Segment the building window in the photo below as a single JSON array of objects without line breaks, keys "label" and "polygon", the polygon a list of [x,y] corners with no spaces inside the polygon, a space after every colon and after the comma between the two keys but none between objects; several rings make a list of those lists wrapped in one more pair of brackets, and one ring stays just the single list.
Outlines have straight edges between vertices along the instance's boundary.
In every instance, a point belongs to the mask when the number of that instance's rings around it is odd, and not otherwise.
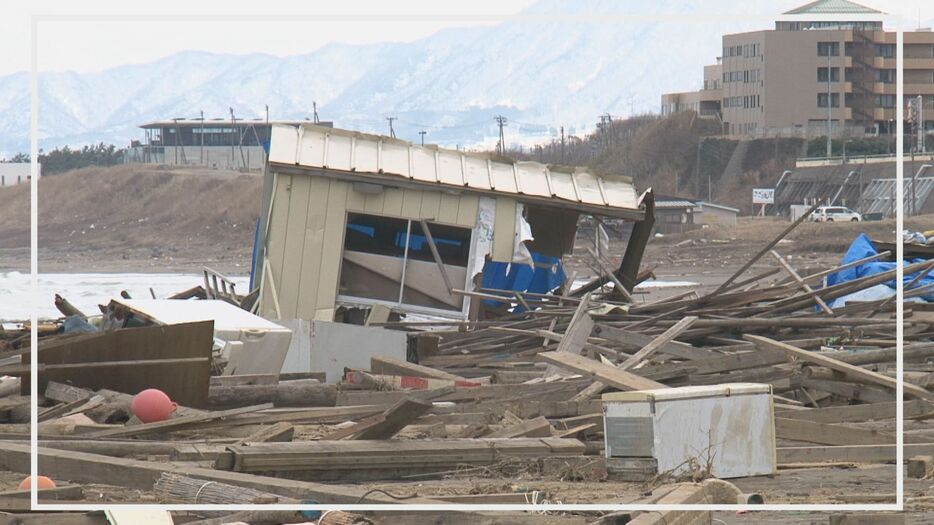
[{"label": "building window", "polygon": [[838,42],[818,42],[817,47],[817,54],[824,57],[829,56],[839,56],[840,52],[840,47]]},{"label": "building window", "polygon": [[896,44],[880,44],[876,43],[878,44],[874,44],[875,55],[878,57],[887,58],[894,58],[896,51]]},{"label": "building window", "polygon": [[[464,303],[463,297],[448,293],[435,261],[427,236],[423,231],[421,222],[366,214],[348,213],[344,243],[343,262],[341,268],[339,294],[346,297],[412,305],[438,309],[460,311]],[[428,223],[433,242],[451,280],[458,285],[465,283],[472,229],[432,223]]]},{"label": "building window", "polygon": [[875,95],[875,102],[876,106],[884,108],[894,108],[896,104],[896,95]]},{"label": "building window", "polygon": [[[817,106],[821,108],[827,108],[828,93],[818,93],[817,98]],[[830,99],[831,107],[839,107],[839,93],[832,93]]]},{"label": "building window", "polygon": [[896,77],[896,73],[894,69],[876,69],[875,72],[875,81],[877,82],[890,84],[895,82]]},{"label": "building window", "polygon": [[[817,70],[817,78],[818,82],[828,82],[828,67],[819,67]],[[830,72],[830,82],[839,82],[840,67],[833,67],[829,68]]]}]

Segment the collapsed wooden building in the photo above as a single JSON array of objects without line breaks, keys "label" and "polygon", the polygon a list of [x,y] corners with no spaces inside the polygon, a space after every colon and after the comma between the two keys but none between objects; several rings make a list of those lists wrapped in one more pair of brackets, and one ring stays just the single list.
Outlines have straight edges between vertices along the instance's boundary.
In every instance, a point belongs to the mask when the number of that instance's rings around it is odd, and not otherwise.
[{"label": "collapsed wooden building", "polygon": [[620,218],[635,222],[619,275],[620,280],[632,288],[653,221],[651,190],[639,196],[630,179],[620,176],[605,178],[579,168],[546,165],[409,143],[393,138],[307,125],[273,127],[257,257],[255,265],[259,287],[259,312],[263,317],[334,320],[336,310],[378,304],[403,311],[477,319],[483,304],[474,288],[497,281],[495,273],[505,274],[506,266],[524,264],[551,276],[536,280],[537,288],[520,287],[514,291],[550,292],[561,283],[561,258],[573,250],[579,215]]}]

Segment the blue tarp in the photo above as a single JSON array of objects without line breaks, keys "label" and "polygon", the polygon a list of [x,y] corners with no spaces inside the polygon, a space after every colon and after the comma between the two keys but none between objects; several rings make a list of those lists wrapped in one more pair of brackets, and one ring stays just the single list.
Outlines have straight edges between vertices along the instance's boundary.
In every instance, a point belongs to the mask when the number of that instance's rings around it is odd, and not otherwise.
[{"label": "blue tarp", "polygon": [[[828,276],[827,285],[829,286],[896,269],[896,263],[875,261],[863,264],[837,272]],[[865,233],[861,233],[851,244],[840,264],[845,264],[878,254],[869,237]],[[934,275],[929,274],[913,287],[917,287],[934,284]],[[934,301],[934,290],[920,297],[928,301]],[[919,274],[904,275],[905,286]],[[891,289],[896,289],[896,279],[883,283]],[[924,261],[920,259],[906,260],[906,265]]]},{"label": "blue tarp", "polygon": [[[482,286],[488,289],[519,291],[538,293],[548,293],[560,286],[566,278],[560,259],[556,257],[548,256],[535,252],[530,252],[535,266],[517,263],[507,263],[488,261],[484,264]],[[494,300],[484,300],[485,304],[495,306],[501,303]]]}]

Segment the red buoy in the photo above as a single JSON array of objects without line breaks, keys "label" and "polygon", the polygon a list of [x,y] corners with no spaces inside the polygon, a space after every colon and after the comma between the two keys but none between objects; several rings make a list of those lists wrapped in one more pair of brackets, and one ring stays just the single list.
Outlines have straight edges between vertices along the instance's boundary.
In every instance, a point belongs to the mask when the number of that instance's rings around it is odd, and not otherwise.
[{"label": "red buoy", "polygon": [[134,396],[131,406],[131,411],[138,419],[144,423],[163,421],[169,418],[172,413],[177,409],[177,404],[173,402],[165,393],[157,389],[146,389]]},{"label": "red buoy", "polygon": [[[48,489],[55,488],[56,486],[55,482],[51,479],[45,476],[37,476],[38,483],[37,484],[38,489]],[[27,490],[31,489],[31,477],[25,477],[20,483],[18,487],[21,490]]]}]

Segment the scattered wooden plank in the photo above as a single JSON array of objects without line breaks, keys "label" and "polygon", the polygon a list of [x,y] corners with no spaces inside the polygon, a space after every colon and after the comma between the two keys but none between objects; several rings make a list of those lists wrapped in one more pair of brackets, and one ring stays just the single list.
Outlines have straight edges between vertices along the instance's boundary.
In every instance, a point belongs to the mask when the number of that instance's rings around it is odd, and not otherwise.
[{"label": "scattered wooden plank", "polygon": [[384,356],[372,356],[370,362],[370,371],[377,374],[404,376],[409,376],[460,381],[466,380],[465,378],[448,373],[437,369]]},{"label": "scattered wooden plank", "polygon": [[386,410],[383,414],[383,420],[362,430],[351,438],[358,440],[368,440],[389,439],[432,407],[431,403],[411,398],[404,398]]},{"label": "scattered wooden plank", "polygon": [[[586,343],[592,332],[594,324],[593,320],[587,311],[590,304],[590,294],[586,294],[579,303],[563,336],[559,342],[556,352],[571,355],[579,355],[583,347]],[[546,378],[559,374],[562,371],[551,363],[541,375]]]},{"label": "scattered wooden plank", "polygon": [[[828,462],[841,463],[845,462],[862,463],[880,463],[896,461],[896,444],[880,444],[878,445],[819,446],[789,447],[779,447],[776,451],[778,464],[821,462]],[[905,457],[916,455],[934,455],[934,443],[905,443],[904,448]]]},{"label": "scattered wooden plank", "polygon": [[507,438],[530,437],[548,437],[552,435],[552,427],[548,420],[542,416],[533,419],[522,421],[521,423],[504,428],[486,435],[487,438]]},{"label": "scattered wooden plank", "polygon": [[338,440],[346,438],[372,427],[385,421],[385,415],[382,413],[367,417],[349,426],[334,431],[321,437],[320,440]]},{"label": "scattered wooden plank", "polygon": [[236,442],[236,444],[267,442],[286,442],[291,441],[294,435],[294,427],[291,423],[285,422],[278,422],[278,423],[261,429],[247,437]]},{"label": "scattered wooden plank", "polygon": [[[693,323],[697,321],[697,317],[691,316],[686,316],[664,332],[655,338],[648,344],[625,360],[625,361],[616,367],[621,370],[629,370],[635,367],[654,354],[689,328]],[[605,389],[605,385],[601,382],[597,381],[587,387],[575,396],[571,401],[582,401],[593,397],[599,394]]]},{"label": "scattered wooden plank", "polygon": [[538,353],[540,358],[555,365],[578,373],[594,379],[612,387],[622,390],[642,390],[662,388],[667,388],[667,386],[614,367],[608,366],[585,357],[564,352],[555,352]]},{"label": "scattered wooden plank", "polygon": [[158,432],[170,432],[184,429],[196,424],[219,420],[232,416],[255,412],[274,407],[271,403],[253,406],[173,418],[164,421],[149,423],[101,431],[88,434],[88,438],[110,438],[135,436]]},{"label": "scattered wooden plank", "polygon": [[[776,409],[776,417],[795,419],[826,423],[862,422],[866,421],[892,419],[896,418],[896,402],[889,402],[885,403],[874,403],[836,406],[814,409],[789,411]],[[903,403],[904,417],[909,418],[934,413],[934,404],[924,400],[911,400]]]},{"label": "scattered wooden plank", "polygon": [[[75,482],[98,483],[104,480],[111,484],[127,488],[149,491],[164,471],[207,481],[216,481],[270,492],[304,500],[312,499],[322,504],[393,503],[399,502],[377,492],[369,492],[363,488],[333,484],[325,484],[276,478],[236,472],[219,471],[213,469],[179,465],[165,462],[153,462],[111,457],[80,452],[58,450],[40,447],[37,453],[41,472],[55,479],[67,479]],[[0,442],[0,468],[17,472],[30,472],[30,445]],[[437,500],[421,497],[404,500],[408,503],[437,504]],[[280,444],[261,444],[266,446]]]},{"label": "scattered wooden plank", "polygon": [[776,438],[827,445],[862,445],[895,444],[895,436],[875,430],[858,428],[779,417],[774,417]]},{"label": "scattered wooden plank", "polygon": [[[801,277],[785,260],[785,259],[774,250],[770,250],[770,254],[777,260],[782,267],[798,284],[806,293],[813,295],[814,291]],[[818,306],[828,315],[833,315],[833,311],[829,307],[820,297],[819,295],[814,294],[814,299]]]},{"label": "scattered wooden plank", "polygon": [[[851,377],[868,383],[882,386],[893,390],[897,387],[895,379],[878,373],[809,351],[803,350],[779,341],[760,336],[747,334],[743,337],[762,348],[782,351],[790,358],[795,358],[820,365],[843,373]],[[934,400],[934,394],[915,385],[903,384],[905,394],[931,401]]]}]

